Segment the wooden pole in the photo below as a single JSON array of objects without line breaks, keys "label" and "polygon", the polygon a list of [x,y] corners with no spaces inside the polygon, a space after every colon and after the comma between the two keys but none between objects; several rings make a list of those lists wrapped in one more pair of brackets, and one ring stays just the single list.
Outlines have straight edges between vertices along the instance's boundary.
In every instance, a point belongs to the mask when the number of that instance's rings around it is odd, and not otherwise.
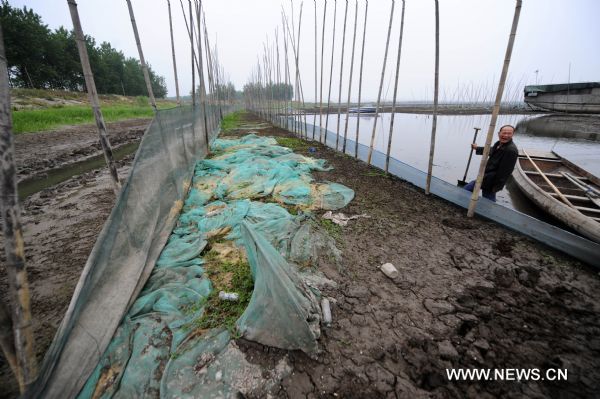
[{"label": "wooden pole", "polygon": [[202,107],[203,111],[204,133],[205,138],[205,142],[207,149],[207,153],[210,153],[209,131],[206,106],[206,90],[204,78],[204,71],[201,34],[202,33],[201,26],[200,13],[200,9],[202,6],[202,0],[196,3],[196,11],[197,33],[198,37],[197,41],[198,47],[198,61],[200,69],[199,73],[200,89],[200,100]]},{"label": "wooden pole", "polygon": [[353,72],[355,49],[356,33],[357,27],[358,5],[358,0],[355,0],[355,10],[354,27],[352,45],[352,49],[350,67],[350,71],[347,102],[346,118],[344,132],[344,138],[342,152],[345,153],[346,151],[347,137],[349,121],[349,111],[350,105],[352,84]]},{"label": "wooden pole", "polygon": [[377,99],[374,122],[373,123],[372,134],[370,142],[370,146],[368,155],[367,164],[370,165],[371,163],[372,155],[374,144],[377,124],[379,112],[379,108],[381,101],[381,97],[385,74],[386,65],[392,26],[395,3],[396,1],[392,0],[392,5],[391,9],[386,42],[383,65]]},{"label": "wooden pole", "polygon": [[365,12],[363,28],[362,47],[361,52],[361,56],[359,76],[358,106],[357,123],[355,135],[355,158],[358,158],[359,136],[360,118],[360,114],[362,87],[363,68],[364,60],[364,53],[366,33],[367,22],[368,10],[368,0],[365,0]]},{"label": "wooden pole", "polygon": [[487,163],[488,157],[497,119],[500,109],[501,101],[509,66],[521,9],[522,4],[522,0],[516,0],[515,9],[511,30],[505,56],[505,58],[494,105],[491,119],[485,144],[478,174],[472,195],[470,201],[467,214],[468,218],[474,215],[484,174]]},{"label": "wooden pole", "polygon": [[[317,99],[318,85],[318,81],[317,77],[318,71],[318,30],[317,11],[317,7],[316,0],[313,0],[314,4],[314,33],[315,49],[314,68],[315,66],[314,73],[315,73],[314,80],[314,103],[316,104]],[[312,139],[314,142],[316,130],[316,114],[315,112],[313,119]],[[313,113],[315,107],[313,105]]]},{"label": "wooden pole", "polygon": [[395,77],[395,83],[394,88],[392,109],[390,125],[388,137],[388,144],[387,148],[385,168],[385,172],[388,173],[393,131],[395,111],[396,105],[398,84],[401,55],[403,36],[404,19],[405,11],[405,0],[402,0],[402,4],[401,21],[399,41],[398,48],[396,68]]},{"label": "wooden pole", "polygon": [[107,134],[106,125],[100,107],[94,79],[89,60],[84,36],[81,25],[76,2],[73,0],[67,0],[74,28],[76,41],[85,80],[86,88],[91,106],[94,114],[100,142],[113,184],[113,189],[116,196],[120,189],[120,185],[117,168],[115,163],[111,146]]},{"label": "wooden pole", "polygon": [[430,148],[428,167],[428,172],[426,182],[425,194],[430,195],[430,188],[432,173],[434,155],[437,124],[438,99],[439,89],[439,7],[438,0],[435,0],[435,19],[436,33],[435,56],[435,68],[434,91],[434,104],[431,135]]},{"label": "wooden pole", "polygon": [[143,53],[138,32],[137,26],[134,15],[133,9],[130,0],[126,0],[128,7],[129,12],[133,30],[139,55],[143,73],[148,92],[149,97],[151,105],[156,113],[157,108],[155,99],[148,70]]},{"label": "wooden pole", "polygon": [[167,0],[168,8],[169,22],[170,34],[172,53],[173,64],[174,74],[176,93],[176,101],[178,106],[181,106],[179,87],[177,69],[176,58],[175,54],[174,39],[172,21],[172,15],[171,11],[170,0]]},{"label": "wooden pole", "polygon": [[341,54],[340,68],[339,81],[338,106],[337,124],[336,131],[336,152],[338,149],[339,140],[340,134],[340,119],[341,109],[342,89],[343,67],[344,58],[345,42],[346,30],[347,18],[348,4],[348,0],[346,0],[345,3],[344,24],[343,29],[343,36]]},{"label": "wooden pole", "polygon": [[[288,36],[290,35],[285,34],[286,30],[286,19],[285,14],[282,10],[282,28],[284,32],[284,43],[285,65],[285,71],[286,89],[286,93],[288,88],[291,84],[291,71],[289,63],[288,44]],[[286,120],[286,129],[290,131],[289,115],[291,112],[291,99],[288,107],[287,92],[286,94],[285,103],[286,112],[285,110]],[[292,126],[293,129],[293,123]]]},{"label": "wooden pole", "polygon": [[323,141],[322,140],[322,124],[323,90],[323,78],[324,50],[325,28],[326,17],[327,5],[327,0],[325,0],[324,5],[323,19],[322,28],[321,55],[320,72],[320,88],[319,111],[319,142]]},{"label": "wooden pole", "polygon": [[570,207],[575,209],[574,205],[563,195],[560,191],[550,180],[546,175],[537,165],[529,155],[524,148],[523,150],[524,154],[535,169],[538,173],[544,180],[553,190],[557,195],[564,203]]},{"label": "wooden pole", "polygon": [[21,392],[24,392],[24,386],[19,367],[17,363],[17,356],[16,358],[14,335],[12,329],[12,320],[9,312],[5,307],[4,303],[0,302],[0,347],[11,370],[17,380]]},{"label": "wooden pole", "polygon": [[[194,23],[193,18],[192,5],[191,0],[188,0],[189,10],[189,20],[190,28],[188,29],[188,33],[190,37],[191,51],[192,75],[192,93],[191,91],[192,98],[192,105],[195,110],[196,102],[195,66],[194,64],[196,58],[195,55],[194,37],[193,33],[194,29]],[[183,12],[183,5],[182,10]]]},{"label": "wooden pole", "polygon": [[331,96],[332,78],[333,68],[334,64],[335,42],[336,21],[337,5],[337,0],[334,0],[334,18],[332,39],[331,60],[329,82],[329,86],[327,106],[327,115],[325,123],[325,132],[323,144],[327,145],[328,124],[329,118],[329,113]]},{"label": "wooden pole", "polygon": [[0,193],[1,197],[0,206],[0,212],[6,261],[5,266],[7,272],[9,296],[12,307],[12,333],[14,340],[14,346],[11,350],[8,340],[10,340],[10,332],[6,332],[9,323],[5,314],[2,318],[2,347],[8,361],[14,368],[21,393],[34,381],[37,375],[37,365],[34,347],[34,339],[30,306],[30,295],[27,274],[25,265],[24,246],[17,190],[16,169],[14,158],[14,149],[8,73],[2,30],[0,25]]}]

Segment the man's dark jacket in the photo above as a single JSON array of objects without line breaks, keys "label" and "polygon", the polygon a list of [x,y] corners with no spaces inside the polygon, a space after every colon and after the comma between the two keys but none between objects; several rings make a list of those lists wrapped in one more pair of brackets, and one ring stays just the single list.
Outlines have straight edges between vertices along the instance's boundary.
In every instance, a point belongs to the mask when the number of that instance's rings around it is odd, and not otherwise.
[{"label": "man's dark jacket", "polygon": [[[491,148],[488,161],[486,167],[482,184],[482,190],[488,192],[498,192],[504,187],[514,168],[518,158],[518,151],[517,147],[512,140],[502,146],[498,140]],[[477,155],[483,155],[483,147],[477,147],[476,152]]]}]

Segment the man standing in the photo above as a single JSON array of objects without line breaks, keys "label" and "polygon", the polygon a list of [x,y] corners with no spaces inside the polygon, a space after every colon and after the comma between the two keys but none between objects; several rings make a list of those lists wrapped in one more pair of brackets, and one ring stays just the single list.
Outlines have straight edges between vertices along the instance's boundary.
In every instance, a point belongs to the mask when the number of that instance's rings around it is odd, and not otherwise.
[{"label": "man standing", "polygon": [[[502,189],[506,183],[514,168],[518,157],[518,148],[512,140],[515,128],[511,125],[505,125],[500,128],[498,135],[499,140],[493,145],[490,151],[488,161],[485,170],[483,180],[481,187],[483,197],[496,202],[496,193]],[[477,155],[482,155],[484,147],[479,147],[474,143],[471,147],[475,150]],[[476,183],[474,179],[463,188],[472,192]]]}]

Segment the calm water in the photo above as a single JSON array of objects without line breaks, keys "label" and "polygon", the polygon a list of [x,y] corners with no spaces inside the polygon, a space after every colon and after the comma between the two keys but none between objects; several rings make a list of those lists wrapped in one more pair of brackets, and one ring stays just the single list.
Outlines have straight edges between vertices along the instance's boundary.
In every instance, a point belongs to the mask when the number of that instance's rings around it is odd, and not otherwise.
[{"label": "calm water", "polygon": [[[454,184],[463,178],[475,127],[481,127],[476,143],[483,146],[491,115],[438,115],[433,175]],[[420,170],[427,171],[432,119],[432,115],[412,114],[396,114],[394,118],[394,129],[392,137],[391,156]],[[516,132],[514,140],[519,148],[534,149],[544,151],[554,151],[600,177],[600,142],[582,139],[558,137],[548,137]],[[499,203],[543,219],[547,219],[533,204],[528,201],[514,185],[509,184],[504,190],[497,195]],[[386,153],[391,114],[380,114],[378,119],[374,145],[376,150]],[[371,116],[360,116],[359,143],[369,146],[375,117]],[[496,126],[507,124],[517,125],[521,120],[537,117],[534,115],[500,115]],[[474,154],[466,181],[475,179],[481,157]],[[348,119],[348,137],[354,139],[359,118],[351,115]],[[328,131],[337,131],[337,115],[329,115]],[[343,114],[340,118],[340,131],[342,138],[347,117]],[[311,124],[315,118],[318,127],[319,115],[307,115],[307,123]],[[325,115],[321,126],[325,127]],[[497,140],[495,135],[493,143]]]}]

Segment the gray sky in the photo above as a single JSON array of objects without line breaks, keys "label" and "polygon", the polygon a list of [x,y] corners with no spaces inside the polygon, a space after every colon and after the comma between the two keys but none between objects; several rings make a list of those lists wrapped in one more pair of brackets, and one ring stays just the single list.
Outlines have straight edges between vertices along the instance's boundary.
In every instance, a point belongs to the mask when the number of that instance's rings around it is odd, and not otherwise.
[{"label": "gray sky", "polygon": [[[600,0],[524,0],[504,99],[520,99],[523,85],[535,83],[538,69],[538,83],[563,83],[569,81],[600,81],[600,25],[596,22],[600,11]],[[493,99],[501,69],[513,15],[515,2],[508,0],[440,0],[440,71],[441,99]],[[275,30],[279,26],[280,51],[283,58],[283,45],[281,41],[281,5],[291,19],[291,2],[276,0],[204,0],[210,40],[218,43],[220,59],[236,88],[240,89],[247,81],[268,36],[274,42]],[[433,0],[406,0],[405,24],[398,94],[401,100],[427,100],[433,97],[435,25]],[[132,0],[145,56],[156,72],[165,77],[170,95],[175,95],[166,0]],[[84,32],[93,36],[98,42],[107,41],[127,55],[138,58],[125,0],[80,1],[79,10]],[[370,0],[369,7],[363,79],[363,100],[376,100],[381,74],[391,0]],[[314,100],[314,40],[314,1],[304,1],[300,49],[301,75],[306,101]],[[179,1],[172,0],[179,79],[182,93],[189,93],[191,86],[191,68],[189,44]],[[65,27],[72,28],[66,0],[8,0],[11,5],[19,7],[26,5],[39,14],[50,28]],[[397,0],[383,91],[383,95],[388,101],[392,97],[402,1]],[[332,90],[332,101],[338,101],[339,73],[345,0],[338,0]],[[327,97],[329,78],[333,21],[333,0],[327,2],[323,96]],[[346,100],[351,50],[355,2],[350,0],[348,8],[342,99]],[[356,100],[364,0],[359,0],[358,25],[352,98]],[[317,0],[318,40],[320,46],[324,0]],[[297,27],[300,1],[294,0],[294,18]]]}]

